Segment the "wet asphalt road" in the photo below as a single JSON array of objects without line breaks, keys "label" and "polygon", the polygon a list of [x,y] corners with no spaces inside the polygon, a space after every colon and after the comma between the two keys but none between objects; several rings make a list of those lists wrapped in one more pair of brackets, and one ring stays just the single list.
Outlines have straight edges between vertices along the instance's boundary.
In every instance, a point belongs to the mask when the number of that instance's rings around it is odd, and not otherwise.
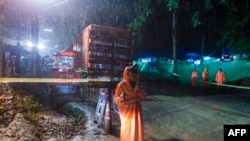
[{"label": "wet asphalt road", "polygon": [[206,89],[202,88],[193,88],[181,85],[174,86],[163,84],[159,86],[152,86],[152,83],[150,86],[145,86],[148,92],[147,99],[142,103],[143,107],[143,112],[145,127],[145,137],[146,141],[210,141],[223,141],[224,135],[224,125],[245,124],[250,124],[250,93],[246,91],[242,91],[223,88],[218,88],[214,87]]}]

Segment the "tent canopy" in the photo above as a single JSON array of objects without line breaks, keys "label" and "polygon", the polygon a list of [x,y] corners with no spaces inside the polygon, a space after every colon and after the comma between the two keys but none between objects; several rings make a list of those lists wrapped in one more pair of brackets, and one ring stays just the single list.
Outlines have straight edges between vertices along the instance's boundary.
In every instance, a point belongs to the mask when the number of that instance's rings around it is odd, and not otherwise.
[{"label": "tent canopy", "polygon": [[67,48],[59,52],[53,54],[53,56],[63,56],[74,57],[76,55],[73,50],[73,44],[71,45]]}]

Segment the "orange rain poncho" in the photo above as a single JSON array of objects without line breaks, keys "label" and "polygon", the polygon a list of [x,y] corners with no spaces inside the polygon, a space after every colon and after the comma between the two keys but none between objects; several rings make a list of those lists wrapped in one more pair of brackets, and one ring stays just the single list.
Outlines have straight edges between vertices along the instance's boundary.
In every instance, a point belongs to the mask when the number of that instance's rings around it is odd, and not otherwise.
[{"label": "orange rain poncho", "polygon": [[208,87],[208,69],[206,68],[204,68],[204,71],[202,73],[202,85],[206,87],[207,85]]},{"label": "orange rain poncho", "polygon": [[[132,87],[129,82],[128,67],[126,67],[123,73],[123,76],[124,80],[119,83],[115,91],[114,97],[114,101],[117,105],[119,112],[121,122],[120,137],[120,141],[143,141],[144,139],[143,119],[142,115],[142,111],[140,101],[144,99],[145,95],[144,91],[141,89],[137,90],[137,89]],[[124,92],[126,95],[124,100],[122,102],[120,97]],[[139,75],[137,72],[137,85],[139,81]]]},{"label": "orange rain poncho", "polygon": [[197,86],[198,84],[198,74],[196,70],[195,69],[192,73],[191,77],[192,81],[192,86]]},{"label": "orange rain poncho", "polygon": [[218,85],[223,84],[225,80],[225,77],[223,72],[222,71],[218,71],[216,75],[215,81],[216,81]]}]

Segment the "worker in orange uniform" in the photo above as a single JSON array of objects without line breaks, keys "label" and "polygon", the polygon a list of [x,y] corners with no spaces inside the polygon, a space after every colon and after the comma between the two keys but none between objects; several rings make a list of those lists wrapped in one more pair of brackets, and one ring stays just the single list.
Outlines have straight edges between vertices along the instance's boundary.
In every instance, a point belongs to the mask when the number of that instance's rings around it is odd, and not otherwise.
[{"label": "worker in orange uniform", "polygon": [[204,68],[203,72],[202,73],[202,85],[205,87],[209,86],[208,85],[208,68]]},{"label": "worker in orange uniform", "polygon": [[114,101],[117,105],[121,122],[120,137],[120,141],[143,141],[144,139],[144,131],[142,111],[141,104],[140,102],[145,99],[146,95],[145,91],[139,86],[139,82],[138,65],[133,65],[125,68],[123,75],[124,80],[119,83],[116,88],[114,96]]},{"label": "worker in orange uniform", "polygon": [[193,88],[194,87],[198,85],[198,74],[196,70],[197,69],[193,69],[191,77],[192,83]]},{"label": "worker in orange uniform", "polygon": [[225,80],[225,76],[224,73],[221,68],[220,68],[216,74],[215,80],[217,84],[218,85],[219,85],[223,84]]}]

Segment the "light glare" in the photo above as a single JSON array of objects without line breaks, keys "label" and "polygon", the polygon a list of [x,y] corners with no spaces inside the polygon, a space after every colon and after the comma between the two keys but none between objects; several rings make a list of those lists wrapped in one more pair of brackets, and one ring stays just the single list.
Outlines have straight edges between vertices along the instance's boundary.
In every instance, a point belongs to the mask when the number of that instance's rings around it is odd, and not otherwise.
[{"label": "light glare", "polygon": [[32,47],[33,45],[33,43],[29,41],[28,40],[27,45],[28,47]]}]

